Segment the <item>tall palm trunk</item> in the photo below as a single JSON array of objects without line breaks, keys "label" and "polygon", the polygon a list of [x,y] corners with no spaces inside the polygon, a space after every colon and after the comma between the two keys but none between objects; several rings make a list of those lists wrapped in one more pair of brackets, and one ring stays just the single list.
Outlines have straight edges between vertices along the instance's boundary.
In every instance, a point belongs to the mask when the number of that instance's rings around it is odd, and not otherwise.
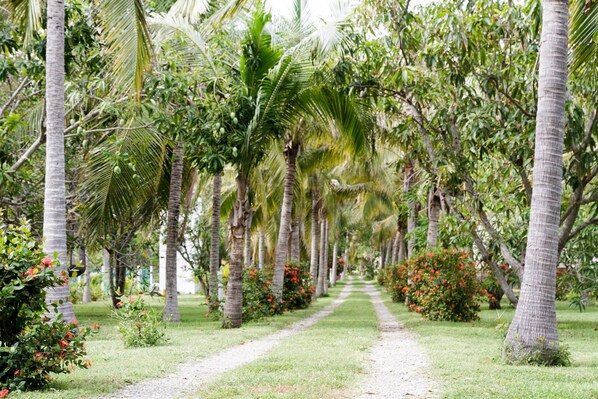
[{"label": "tall palm trunk", "polygon": [[[44,244],[44,251],[47,256],[52,257],[57,253],[60,264],[57,270],[68,272],[66,221],[64,131],[64,6],[63,0],[47,0],[46,74],[46,150],[43,235],[45,239]],[[63,313],[63,319],[68,322],[75,319],[72,303],[66,301],[70,294],[69,287],[65,285],[48,289],[46,300],[49,304],[65,301],[57,307],[58,312]]]},{"label": "tall palm trunk", "polygon": [[439,223],[441,207],[440,197],[439,196],[436,187],[430,193],[428,204],[428,218],[427,245],[427,249],[430,250],[436,247],[437,243],[439,228]]},{"label": "tall palm trunk", "polygon": [[212,212],[211,231],[210,256],[210,271],[208,288],[210,298],[213,300],[217,299],[218,295],[218,273],[220,265],[220,219],[221,197],[221,192],[222,176],[220,174],[213,176]]},{"label": "tall palm trunk", "polygon": [[264,267],[265,249],[265,230],[263,226],[261,226],[260,229],[258,241],[258,267],[261,271]]},{"label": "tall palm trunk", "polygon": [[397,262],[400,234],[398,230],[397,231],[393,239],[392,246],[391,264],[396,264]]},{"label": "tall palm trunk", "polygon": [[247,213],[247,216],[245,230],[245,236],[244,259],[244,264],[246,267],[250,267],[253,265],[252,252],[251,235],[251,231],[254,209],[250,208]]},{"label": "tall palm trunk", "polygon": [[295,216],[292,223],[291,242],[291,261],[296,263],[300,262],[300,228],[299,217]]},{"label": "tall palm trunk", "polygon": [[[415,199],[411,199],[408,203],[408,212],[407,231],[409,238],[407,245],[407,257],[410,258],[415,255],[415,231],[417,224],[418,205]],[[415,182],[415,173],[413,164],[410,159],[405,167],[404,187],[403,188],[405,193],[410,193]]]},{"label": "tall palm trunk", "polygon": [[317,191],[313,191],[312,208],[312,213],[311,236],[311,244],[310,263],[311,285],[317,288],[318,262],[318,254],[319,232],[319,216],[318,218],[319,204],[318,195]]},{"label": "tall palm trunk", "polygon": [[298,153],[299,145],[290,140],[285,147],[284,153],[286,164],[286,172],[285,176],[283,198],[279,231],[275,256],[275,264],[271,292],[278,299],[282,298],[283,283],[284,277],[284,270],[288,248],[289,237],[292,213],[292,206],[296,172],[296,160]]},{"label": "tall palm trunk", "polygon": [[343,266],[343,271],[341,274],[341,279],[343,282],[346,278],[347,273],[349,266],[349,246],[350,244],[349,240],[349,236],[347,233],[347,238],[346,245],[344,253],[344,260],[345,262]]},{"label": "tall palm trunk", "polygon": [[389,240],[387,240],[386,243],[386,250],[385,261],[385,265],[389,265],[391,258],[392,242]]},{"label": "tall palm trunk", "polygon": [[385,247],[384,243],[381,243],[379,253],[380,251],[380,255],[379,259],[380,259],[379,265],[381,266],[379,266],[382,270],[385,266]]},{"label": "tall palm trunk", "polygon": [[110,268],[111,270],[110,261],[110,252],[106,248],[102,248],[102,261],[103,259],[102,268],[102,290],[104,294],[110,294]]},{"label": "tall palm trunk", "polygon": [[335,286],[336,285],[337,277],[337,272],[338,252],[338,240],[335,240],[333,248],[332,263],[332,269],[330,278],[331,286]]},{"label": "tall palm trunk", "polygon": [[323,291],[326,296],[328,293],[328,275],[329,271],[328,268],[329,250],[330,244],[329,237],[330,225],[328,219],[325,219],[325,238],[324,253],[325,273],[323,283]]},{"label": "tall palm trunk", "polygon": [[78,253],[79,260],[81,264],[84,269],[84,274],[83,278],[84,282],[82,301],[83,303],[87,303],[91,302],[90,276],[90,271],[87,262],[87,257],[85,248],[80,247]]},{"label": "tall palm trunk", "polygon": [[558,261],[558,234],[562,188],[562,165],[564,138],[568,43],[568,0],[563,0],[543,0],[543,23],[540,45],[537,116],[536,121],[535,161],[533,172],[533,184],[525,268],[518,305],[507,335],[503,354],[508,361],[519,362],[532,354],[547,360],[558,350],[558,338],[555,303],[556,268]]},{"label": "tall palm trunk", "polygon": [[239,328],[242,323],[243,294],[242,287],[243,257],[245,223],[247,219],[248,183],[248,178],[240,172],[237,177],[237,199],[233,209],[230,221],[231,231],[231,241],[230,262],[225,305],[222,326],[225,328]]},{"label": "tall palm trunk", "polygon": [[398,244],[397,263],[399,263],[403,262],[406,258],[407,254],[406,235],[406,230],[407,226],[405,224],[401,224],[399,225],[398,234]]},{"label": "tall palm trunk", "polygon": [[179,216],[181,204],[181,198],[183,174],[183,159],[184,155],[182,143],[177,140],[173,153],[173,161],[171,169],[167,222],[166,263],[165,261],[166,277],[166,297],[163,317],[164,321],[171,322],[178,322],[180,318],[178,306],[177,285],[177,260],[178,246],[179,224]]},{"label": "tall palm trunk", "polygon": [[320,232],[319,265],[318,282],[316,290],[316,296],[322,296],[324,293],[324,286],[326,282],[327,275],[326,266],[325,252],[326,230],[326,211],[324,207],[322,210],[320,225]]}]

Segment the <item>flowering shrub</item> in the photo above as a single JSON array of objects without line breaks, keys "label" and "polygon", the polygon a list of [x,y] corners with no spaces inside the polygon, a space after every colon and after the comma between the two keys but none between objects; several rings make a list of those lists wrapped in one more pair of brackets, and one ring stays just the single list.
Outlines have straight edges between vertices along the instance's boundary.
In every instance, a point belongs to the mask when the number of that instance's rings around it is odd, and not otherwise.
[{"label": "flowering shrub", "polygon": [[78,326],[76,322],[64,323],[59,313],[52,321],[43,315],[47,310],[45,289],[52,286],[68,284],[67,274],[56,274],[53,259],[44,258],[42,250],[32,238],[29,226],[24,223],[19,226],[0,226],[0,314],[0,384],[1,392],[38,388],[50,381],[50,374],[68,373],[75,367],[88,368],[90,363],[82,359],[85,354],[84,339],[89,330]]},{"label": "flowering shrub", "polygon": [[478,319],[479,303],[478,299],[483,293],[476,276],[476,268],[465,252],[443,250],[438,252],[431,253],[410,259],[406,262],[411,274],[412,284],[404,288],[410,310],[416,311],[431,320],[466,321]]},{"label": "flowering shrub", "polygon": [[[504,293],[498,282],[494,273],[487,264],[482,267],[482,288],[486,291],[490,310],[501,309],[500,303]],[[518,283],[519,279],[515,271],[505,264],[499,264],[498,266],[504,271],[507,281],[511,286]]]},{"label": "flowering shrub", "polygon": [[405,301],[407,289],[406,288],[408,284],[408,268],[407,263],[403,262],[403,263],[385,268],[379,271],[378,282],[382,284],[391,296],[393,302],[401,303]]},{"label": "flowering shrub", "polygon": [[117,309],[112,312],[118,321],[118,328],[122,339],[126,347],[144,347],[157,345],[158,343],[168,341],[160,317],[151,308],[146,305],[142,293],[136,298],[130,297],[126,303],[120,302],[117,303]]},{"label": "flowering shrub", "polygon": [[[311,284],[311,280],[310,275],[305,268],[299,265],[286,265],[283,284],[283,297],[279,303],[271,293],[271,273],[254,268],[245,269],[243,272],[243,322],[255,320],[283,313],[283,312],[298,309],[303,309],[308,307],[311,301],[315,288]],[[207,301],[208,309],[206,316],[220,315],[220,310],[223,308],[220,302]]]},{"label": "flowering shrub", "polygon": [[309,307],[316,287],[311,286],[311,276],[306,267],[296,264],[290,264],[285,266],[283,296],[284,310],[304,309]]}]

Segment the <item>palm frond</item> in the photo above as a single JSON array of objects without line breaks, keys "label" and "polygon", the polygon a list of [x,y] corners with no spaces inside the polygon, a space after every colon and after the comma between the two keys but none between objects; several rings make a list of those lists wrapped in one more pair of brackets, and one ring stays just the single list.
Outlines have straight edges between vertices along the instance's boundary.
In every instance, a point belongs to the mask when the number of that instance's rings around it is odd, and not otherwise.
[{"label": "palm frond", "polygon": [[108,45],[107,54],[111,57],[112,75],[114,76],[115,90],[119,92],[130,92],[134,90],[139,98],[141,92],[144,75],[150,68],[153,55],[153,50],[144,8],[143,0],[97,0],[96,4],[99,12],[102,36]]},{"label": "palm frond", "polygon": [[585,70],[591,67],[595,67],[598,62],[598,0],[571,0],[571,7],[569,34],[570,53],[569,58],[570,68],[572,72],[577,72],[584,73]]},{"label": "palm frond", "polygon": [[42,10],[42,0],[7,0],[5,3],[12,14],[12,18],[19,26],[24,33],[24,45],[26,46],[32,42],[33,34],[41,28]]}]

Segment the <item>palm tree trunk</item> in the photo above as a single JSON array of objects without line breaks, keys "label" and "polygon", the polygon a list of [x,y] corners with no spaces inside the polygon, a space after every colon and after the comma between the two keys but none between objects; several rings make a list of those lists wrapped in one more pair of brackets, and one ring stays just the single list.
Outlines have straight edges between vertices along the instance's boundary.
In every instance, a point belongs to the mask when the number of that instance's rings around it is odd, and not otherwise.
[{"label": "palm tree trunk", "polygon": [[177,285],[177,262],[178,246],[179,224],[179,216],[181,204],[181,198],[183,174],[183,159],[184,155],[182,143],[177,140],[173,153],[173,160],[170,179],[168,211],[167,218],[167,227],[166,260],[165,264],[166,274],[166,294],[163,320],[167,322],[178,322],[180,318],[178,306]]},{"label": "palm tree trunk", "polygon": [[324,286],[326,282],[327,275],[326,268],[325,250],[326,232],[326,211],[323,207],[321,216],[320,227],[320,245],[319,252],[320,256],[319,261],[319,265],[318,282],[316,290],[316,296],[322,296],[324,293]]},{"label": "palm tree trunk", "polygon": [[397,263],[399,263],[403,262],[406,258],[407,253],[406,236],[406,227],[403,223],[399,226],[398,235],[398,246]]},{"label": "palm tree trunk", "polygon": [[[46,155],[45,174],[43,235],[45,239],[44,244],[44,253],[51,258],[58,253],[59,264],[57,270],[68,272],[67,251],[65,181],[64,122],[64,0],[47,0],[46,72]],[[69,322],[75,319],[72,303],[66,300],[70,294],[68,285],[48,288],[46,299],[47,303],[57,303],[63,301],[58,307],[58,312],[63,314],[63,320]]]},{"label": "palm tree trunk", "polygon": [[248,182],[248,178],[239,172],[237,179],[237,199],[233,209],[230,223],[231,225],[231,241],[230,262],[225,304],[222,324],[223,328],[239,328],[242,323],[243,294],[242,287],[243,259],[243,254],[245,226],[245,221],[247,220]]},{"label": "palm tree trunk", "polygon": [[335,240],[333,248],[332,269],[330,279],[331,283],[331,287],[336,285],[337,277],[337,269],[338,249],[338,240]]},{"label": "palm tree trunk", "polygon": [[299,217],[295,216],[292,223],[291,242],[291,261],[298,263],[300,262],[300,228]]},{"label": "palm tree trunk", "polygon": [[265,247],[265,231],[263,226],[261,226],[260,229],[258,243],[258,268],[262,271],[264,267]]},{"label": "palm tree trunk", "polygon": [[78,256],[82,266],[84,267],[84,282],[82,300],[83,303],[87,303],[91,302],[90,278],[90,271],[87,262],[87,257],[86,253],[85,248],[80,247],[78,252]]},{"label": "palm tree trunk", "polygon": [[393,264],[393,265],[397,263],[399,244],[400,234],[398,230],[397,231],[394,238],[392,243],[392,247],[391,264]]},{"label": "palm tree trunk", "polygon": [[540,44],[538,92],[538,102],[536,120],[535,158],[533,173],[533,186],[527,244],[526,262],[518,305],[506,338],[503,355],[508,361],[518,362],[527,358],[532,354],[547,360],[559,349],[555,303],[556,268],[558,261],[558,235],[562,188],[562,163],[564,139],[568,44],[568,0],[544,0],[542,4],[543,8],[543,23]]},{"label": "palm tree trunk", "polygon": [[346,248],[345,246],[344,256],[344,260],[345,262],[343,266],[343,271],[341,274],[341,281],[345,281],[347,273],[349,266],[349,247],[350,243],[349,240],[349,236],[347,233]]},{"label": "palm tree trunk", "polygon": [[105,295],[110,294],[110,253],[106,248],[102,248],[102,261],[103,259],[102,268],[102,290]]},{"label": "palm tree trunk", "polygon": [[328,275],[329,271],[328,267],[329,251],[330,244],[329,239],[329,233],[330,227],[328,219],[325,219],[325,242],[324,251],[325,269],[325,273],[323,283],[323,291],[326,296],[328,293],[328,280],[329,282]]},{"label": "palm tree trunk", "polygon": [[299,146],[291,140],[286,144],[284,153],[286,164],[286,170],[280,224],[276,250],[274,272],[271,291],[274,296],[279,299],[282,298],[283,283],[284,277],[284,270],[288,248],[289,237],[292,213],[292,206],[296,172],[296,159],[298,154]]},{"label": "palm tree trunk", "polygon": [[254,209],[250,208],[247,213],[247,217],[245,229],[245,237],[244,260],[244,265],[247,267],[251,267],[253,264],[252,256],[251,233],[251,229]]},{"label": "palm tree trunk", "polygon": [[[408,217],[407,230],[409,237],[407,245],[407,257],[410,258],[415,255],[415,230],[417,226],[417,222],[418,206],[416,200],[411,200],[408,204]],[[405,167],[404,192],[408,193],[411,191],[415,181],[415,175],[413,163],[410,159]]]},{"label": "palm tree trunk", "polygon": [[437,243],[439,228],[439,222],[441,207],[440,198],[435,187],[430,194],[428,204],[428,220],[427,245],[427,249],[430,250],[436,247]]},{"label": "palm tree trunk", "polygon": [[389,265],[391,258],[392,242],[389,240],[387,240],[386,243],[386,250],[385,261],[385,265]]},{"label": "palm tree trunk", "polygon": [[312,208],[312,213],[311,236],[311,246],[310,263],[311,285],[317,288],[318,265],[318,261],[319,225],[319,216],[318,218],[319,204],[318,195],[317,191],[313,191]]},{"label": "palm tree trunk", "polygon": [[213,177],[212,211],[211,232],[210,257],[209,294],[210,300],[216,300],[218,295],[218,273],[220,266],[220,217],[222,176],[218,174]]}]

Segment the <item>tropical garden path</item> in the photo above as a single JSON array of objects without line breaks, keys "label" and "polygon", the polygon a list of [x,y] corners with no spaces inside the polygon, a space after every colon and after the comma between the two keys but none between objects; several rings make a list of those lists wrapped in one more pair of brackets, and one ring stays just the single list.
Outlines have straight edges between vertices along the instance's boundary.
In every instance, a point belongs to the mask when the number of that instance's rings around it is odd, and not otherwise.
[{"label": "tropical garden path", "polygon": [[368,368],[369,372],[362,384],[359,391],[353,398],[360,399],[384,399],[411,398],[416,399],[435,398],[440,395],[440,390],[437,384],[427,377],[427,368],[429,363],[426,353],[420,346],[413,335],[400,323],[383,302],[379,291],[371,284],[366,282],[365,292],[370,295],[373,304],[378,318],[380,337],[379,341],[372,349],[370,364]]},{"label": "tropical garden path", "polygon": [[[127,386],[108,398],[110,399],[165,399],[176,398],[200,390],[202,386],[216,379],[225,373],[231,370],[257,360],[282,341],[312,326],[325,317],[333,313],[349,296],[354,288],[350,279],[348,283],[334,302],[324,309],[310,317],[293,324],[273,334],[225,350],[215,355],[199,361],[188,362],[180,365],[178,371],[157,379],[149,379]],[[106,396],[98,399],[108,399]]]}]

